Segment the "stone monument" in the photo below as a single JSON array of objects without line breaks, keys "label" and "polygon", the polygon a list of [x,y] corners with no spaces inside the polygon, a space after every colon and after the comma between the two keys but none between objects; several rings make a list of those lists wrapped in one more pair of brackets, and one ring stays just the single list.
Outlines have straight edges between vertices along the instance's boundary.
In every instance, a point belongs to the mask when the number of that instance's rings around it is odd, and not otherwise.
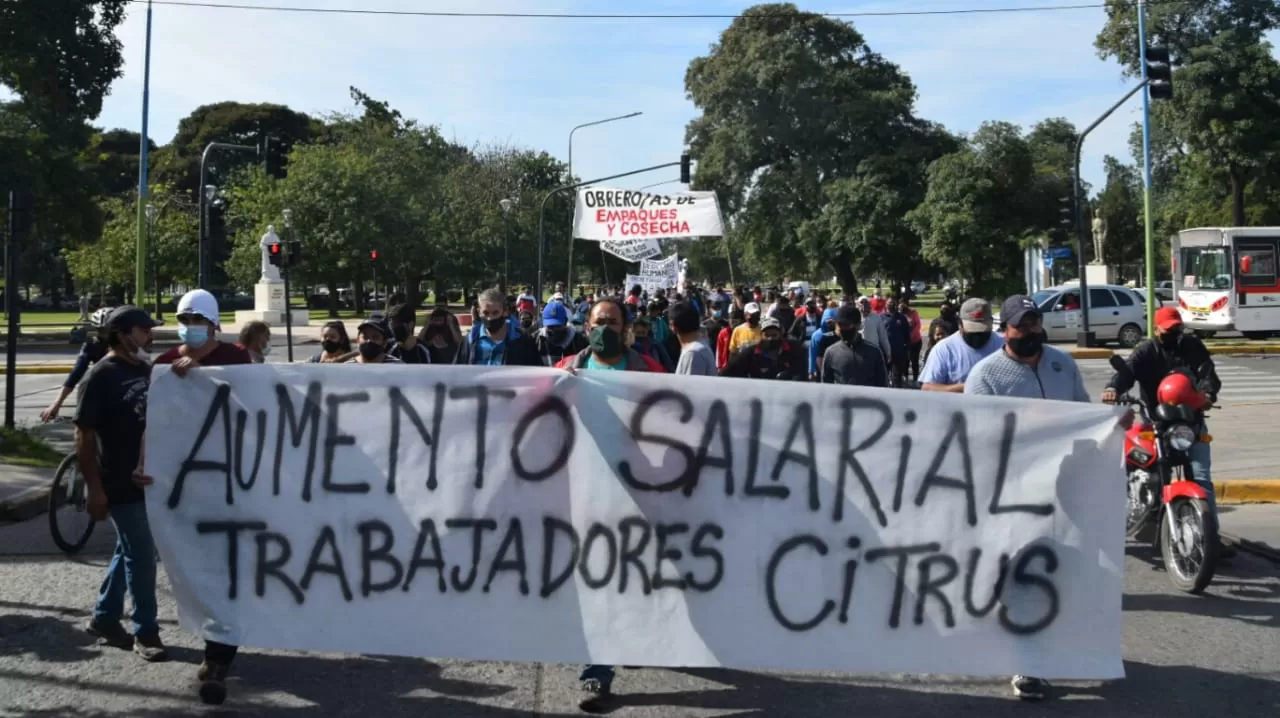
[{"label": "stone monument", "polygon": [[[254,289],[254,310],[242,310],[236,312],[236,323],[242,325],[250,321],[262,321],[273,327],[283,327],[285,322],[285,286],[278,267],[270,262],[271,245],[279,244],[280,240],[273,225],[269,225],[260,242],[261,260],[261,276]],[[309,321],[309,312],[304,308],[292,308],[292,326],[306,326]]]},{"label": "stone monument", "polygon": [[1106,265],[1104,256],[1108,229],[1106,219],[1095,211],[1091,226],[1094,249],[1094,258],[1086,267],[1086,279],[1090,285],[1105,284],[1114,284],[1115,274],[1112,268]]}]

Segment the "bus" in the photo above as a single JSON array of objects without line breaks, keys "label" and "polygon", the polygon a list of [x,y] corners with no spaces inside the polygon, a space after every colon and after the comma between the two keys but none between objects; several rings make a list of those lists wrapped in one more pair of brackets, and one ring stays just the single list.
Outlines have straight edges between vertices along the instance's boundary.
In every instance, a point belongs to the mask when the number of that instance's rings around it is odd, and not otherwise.
[{"label": "bus", "polygon": [[1215,332],[1240,331],[1247,339],[1263,339],[1280,332],[1280,279],[1277,275],[1277,255],[1280,251],[1280,227],[1195,228],[1181,231],[1172,240],[1172,272],[1174,297],[1185,326],[1203,336],[1212,336]]}]

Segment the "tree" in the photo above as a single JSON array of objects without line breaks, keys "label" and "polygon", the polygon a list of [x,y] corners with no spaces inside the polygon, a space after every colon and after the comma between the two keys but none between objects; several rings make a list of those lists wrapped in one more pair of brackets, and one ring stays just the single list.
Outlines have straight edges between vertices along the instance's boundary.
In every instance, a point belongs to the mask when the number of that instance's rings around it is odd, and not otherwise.
[{"label": "tree", "polygon": [[[84,153],[84,159],[97,179],[97,190],[106,195],[119,195],[137,188],[138,181],[140,157],[139,151],[140,141],[139,133],[123,129],[114,129],[109,131],[95,133]],[[155,143],[148,140],[148,153],[154,153],[157,149]]]},{"label": "tree", "polygon": [[[830,197],[825,187],[836,180],[856,178],[864,160],[894,152],[913,119],[915,88],[904,72],[871,50],[854,26],[813,13],[800,12],[793,4],[768,4],[748,8],[724,31],[709,55],[692,60],[685,78],[687,94],[702,113],[686,128],[687,142],[698,161],[695,188],[717,190],[722,208],[749,256],[776,275],[815,271],[820,264],[830,265],[847,292],[856,292],[858,269],[852,251],[832,238],[821,219]],[[807,240],[799,229],[810,222]]]},{"label": "tree", "polygon": [[1133,166],[1123,164],[1114,157],[1106,156],[1104,160],[1106,183],[1094,204],[1094,212],[1106,220],[1108,229],[1104,260],[1110,267],[1132,267],[1136,276],[1136,266],[1145,262],[1145,236],[1143,222],[1142,181],[1138,170]]}]

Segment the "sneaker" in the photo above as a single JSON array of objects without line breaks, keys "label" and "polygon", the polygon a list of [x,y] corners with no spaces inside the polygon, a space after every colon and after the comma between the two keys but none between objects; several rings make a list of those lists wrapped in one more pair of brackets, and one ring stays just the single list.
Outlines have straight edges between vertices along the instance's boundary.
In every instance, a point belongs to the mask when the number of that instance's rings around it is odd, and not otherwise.
[{"label": "sneaker", "polygon": [[1020,699],[1034,701],[1043,700],[1046,696],[1049,686],[1048,682],[1043,679],[1027,676],[1015,675],[1011,682],[1014,694]]},{"label": "sneaker", "polygon": [[134,637],[133,650],[147,662],[162,662],[168,659],[167,651],[159,636],[159,630],[154,630],[149,632],[139,634]]},{"label": "sneaker", "polygon": [[198,667],[197,678],[201,684],[198,692],[203,703],[211,705],[221,705],[226,699],[226,687],[225,683],[228,670],[228,666],[206,660]]},{"label": "sneaker", "polygon": [[589,713],[603,713],[608,711],[612,702],[611,681],[594,678],[589,678],[581,681],[581,690],[589,695],[580,701],[579,706],[580,710]]},{"label": "sneaker", "polygon": [[119,621],[111,621],[94,618],[90,620],[85,629],[87,633],[98,638],[100,643],[114,647],[128,649],[134,645],[134,637],[123,627]]}]

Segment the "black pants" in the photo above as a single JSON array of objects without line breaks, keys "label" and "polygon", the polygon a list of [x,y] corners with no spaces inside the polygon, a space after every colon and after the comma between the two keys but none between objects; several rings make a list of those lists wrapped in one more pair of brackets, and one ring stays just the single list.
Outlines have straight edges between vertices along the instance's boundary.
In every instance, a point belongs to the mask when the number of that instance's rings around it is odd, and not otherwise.
[{"label": "black pants", "polygon": [[900,387],[904,385],[908,361],[906,347],[900,350],[894,351],[890,361],[891,386]]},{"label": "black pants", "polygon": [[908,358],[910,369],[910,377],[912,381],[918,381],[920,374],[920,361],[923,342],[918,341],[908,345]]},{"label": "black pants", "polygon": [[206,641],[205,652],[205,660],[228,666],[233,662],[238,650],[238,646],[225,644],[212,641]]}]

